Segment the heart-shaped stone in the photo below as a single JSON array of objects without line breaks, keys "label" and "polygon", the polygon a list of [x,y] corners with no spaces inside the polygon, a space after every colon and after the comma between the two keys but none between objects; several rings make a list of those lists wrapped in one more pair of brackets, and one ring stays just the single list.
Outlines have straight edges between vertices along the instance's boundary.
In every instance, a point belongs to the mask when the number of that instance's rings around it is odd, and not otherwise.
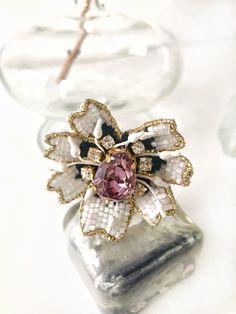
[{"label": "heart-shaped stone", "polygon": [[123,200],[129,197],[134,191],[136,183],[136,174],[134,161],[131,158],[126,152],[122,151],[112,155],[109,162],[104,160],[98,168],[93,181],[93,185],[96,187],[96,191],[98,195],[104,198],[115,200]]}]

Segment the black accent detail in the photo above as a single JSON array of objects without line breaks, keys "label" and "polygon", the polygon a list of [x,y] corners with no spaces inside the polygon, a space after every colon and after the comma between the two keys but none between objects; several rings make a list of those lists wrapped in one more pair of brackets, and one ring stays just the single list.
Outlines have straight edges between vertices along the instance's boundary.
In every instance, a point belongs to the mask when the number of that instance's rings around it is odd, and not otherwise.
[{"label": "black accent detail", "polygon": [[84,166],[82,165],[75,165],[76,168],[78,172],[75,176],[75,179],[79,179],[82,178],[81,173],[81,168]]},{"label": "black accent detail", "polygon": [[129,133],[126,131],[122,134],[122,137],[121,142],[123,142],[127,141]]},{"label": "black accent detail", "polygon": [[126,138],[126,140],[128,136],[125,132],[122,136],[122,139],[120,140],[115,131],[113,127],[111,126],[109,126],[105,123],[103,123],[102,126],[102,131],[103,137],[107,135],[113,136],[111,137],[114,139],[115,143],[123,142],[124,141],[123,138]]},{"label": "black accent detail", "polygon": [[84,141],[80,144],[80,154],[82,158],[86,158],[88,153],[89,148],[92,147],[97,148],[97,146],[95,144]]},{"label": "black accent detail", "polygon": [[152,170],[150,170],[154,173],[159,170],[160,170],[160,169],[162,165],[162,164],[166,164],[167,163],[166,161],[161,159],[160,157],[156,156],[154,157],[152,157],[152,161],[153,165],[152,166]]},{"label": "black accent detail", "polygon": [[108,135],[112,136],[116,144],[122,142],[126,141],[128,138],[128,132],[124,132],[122,135],[121,139],[118,137],[113,127],[111,126],[109,126],[105,123],[103,123],[102,126],[102,131],[103,137],[107,135]]},{"label": "black accent detail", "polygon": [[152,150],[153,148],[154,147],[150,144],[154,141],[154,137],[152,137],[150,138],[142,141],[142,142],[144,145],[146,150]]},{"label": "black accent detail", "polygon": [[139,169],[140,158],[146,158],[144,157],[151,158],[152,158],[152,168],[150,172],[150,173],[154,173],[159,170],[160,170],[162,164],[166,164],[167,163],[164,159],[163,161],[159,156],[153,156],[149,155],[151,156],[137,157],[136,156],[137,165],[137,169]]}]

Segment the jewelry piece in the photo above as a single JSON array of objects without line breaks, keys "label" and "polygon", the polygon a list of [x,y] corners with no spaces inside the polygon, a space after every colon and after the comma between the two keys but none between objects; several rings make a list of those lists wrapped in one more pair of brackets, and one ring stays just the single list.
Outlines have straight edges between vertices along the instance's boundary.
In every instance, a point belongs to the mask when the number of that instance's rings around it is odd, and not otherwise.
[{"label": "jewelry piece", "polygon": [[112,240],[119,240],[124,236],[134,214],[140,213],[150,225],[155,226],[165,217],[175,214],[176,208],[176,203],[171,189],[170,184],[176,184],[185,186],[189,185],[193,170],[190,161],[177,151],[185,146],[184,138],[178,133],[175,121],[168,119],[159,119],[148,122],[135,129],[122,132],[119,128],[115,120],[106,106],[94,100],[87,99],[81,105],[82,111],[71,114],[68,119],[72,132],[53,133],[46,136],[46,143],[51,147],[45,151],[45,157],[54,161],[54,168],[60,170],[53,173],[47,184],[48,190],[58,192],[60,203],[68,203],[76,199],[81,199],[80,206],[80,222],[83,235],[92,235],[101,234]]}]

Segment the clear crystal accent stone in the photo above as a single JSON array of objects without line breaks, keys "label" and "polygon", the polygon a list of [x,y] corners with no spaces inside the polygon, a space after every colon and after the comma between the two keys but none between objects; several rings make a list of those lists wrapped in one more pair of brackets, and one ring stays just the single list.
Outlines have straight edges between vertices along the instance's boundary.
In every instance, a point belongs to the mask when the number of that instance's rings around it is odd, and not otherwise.
[{"label": "clear crystal accent stone", "polygon": [[81,168],[81,173],[82,179],[86,181],[90,181],[93,180],[94,172],[93,168],[89,166],[85,166]]},{"label": "clear crystal accent stone", "polygon": [[92,161],[97,162],[99,162],[100,161],[102,156],[102,152],[100,150],[93,147],[90,147],[88,151],[88,153],[87,158]]},{"label": "clear crystal accent stone", "polygon": [[145,151],[145,147],[143,143],[140,141],[138,141],[131,146],[133,151],[135,154],[139,154]]},{"label": "clear crystal accent stone", "polygon": [[111,135],[107,135],[101,139],[103,140],[101,141],[104,148],[107,149],[111,149],[115,144],[115,142]]},{"label": "clear crystal accent stone", "polygon": [[139,164],[139,171],[143,172],[147,172],[151,171],[152,167],[152,158],[148,157],[142,157],[141,159],[140,157]]}]

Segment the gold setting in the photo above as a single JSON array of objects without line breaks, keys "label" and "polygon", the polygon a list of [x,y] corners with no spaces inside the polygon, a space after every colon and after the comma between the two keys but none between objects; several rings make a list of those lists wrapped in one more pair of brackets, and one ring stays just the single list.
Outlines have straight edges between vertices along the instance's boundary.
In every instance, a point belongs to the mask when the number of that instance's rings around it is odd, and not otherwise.
[{"label": "gold setting", "polygon": [[193,173],[193,168],[191,163],[188,158],[187,158],[183,156],[178,156],[180,157],[176,157],[178,158],[182,161],[185,162],[186,166],[184,171],[183,174],[182,178],[183,182],[183,186],[187,186],[190,185],[190,180],[193,175],[194,171]]},{"label": "gold setting", "polygon": [[107,149],[107,150],[112,148],[115,144],[115,142],[112,136],[108,135],[106,135],[106,136],[102,138],[101,143],[104,148]]},{"label": "gold setting", "polygon": [[152,159],[151,157],[141,157],[139,160],[139,164],[138,166],[139,170],[141,173],[150,172],[152,169],[152,164],[153,166]]},{"label": "gold setting", "polygon": [[138,154],[145,152],[145,145],[140,141],[139,141],[135,142],[135,143],[131,145],[132,151],[135,152],[133,153],[137,155]]},{"label": "gold setting", "polygon": [[98,162],[99,163],[101,161],[103,153],[98,149],[93,147],[90,147],[88,151],[87,158],[89,160],[94,162]]},{"label": "gold setting", "polygon": [[177,207],[177,205],[172,191],[171,187],[164,188],[165,192],[166,190],[167,196],[168,196],[170,201],[172,205],[172,209],[171,210],[167,210],[166,213],[167,216],[172,216],[176,213]]},{"label": "gold setting", "polygon": [[137,197],[141,197],[148,191],[146,187],[142,184],[139,182],[136,184],[135,192],[135,196]]},{"label": "gold setting", "polygon": [[93,180],[95,172],[94,168],[90,166],[83,166],[81,169],[81,175],[83,180],[87,182],[89,182]]}]

